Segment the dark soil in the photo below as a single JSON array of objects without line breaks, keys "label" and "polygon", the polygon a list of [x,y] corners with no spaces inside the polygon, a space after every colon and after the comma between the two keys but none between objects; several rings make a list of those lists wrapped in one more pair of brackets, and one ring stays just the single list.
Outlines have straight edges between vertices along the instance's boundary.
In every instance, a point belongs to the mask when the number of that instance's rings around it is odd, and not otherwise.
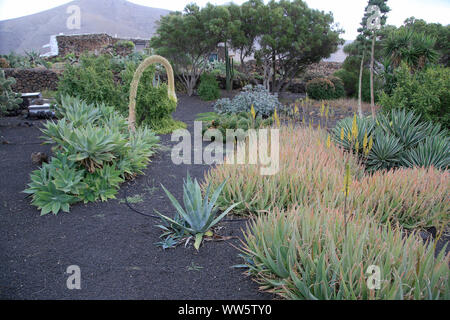
[{"label": "dark soil", "polygon": [[[257,284],[243,274],[243,270],[231,266],[243,263],[235,246],[241,242],[235,238],[219,242],[205,242],[197,253],[190,243],[186,249],[183,244],[175,249],[163,250],[155,245],[162,231],[154,226],[160,221],[137,214],[122,201],[125,196],[141,195],[144,202],[129,204],[138,210],[153,215],[155,209],[166,215],[173,215],[173,209],[160,186],[160,182],[181,201],[182,195],[182,181],[189,169],[191,176],[201,179],[208,166],[198,165],[174,165],[170,158],[170,146],[177,142],[170,142],[170,135],[161,136],[163,148],[153,158],[144,175],[123,185],[116,199],[101,203],[77,204],[72,207],[70,213],[51,214],[41,217],[38,210],[32,206],[23,191],[29,181],[29,173],[38,167],[31,162],[31,153],[36,152],[50,153],[50,147],[41,145],[39,126],[44,122],[25,120],[18,118],[7,118],[0,121],[0,298],[5,299],[234,299],[273,299],[272,295],[260,293]],[[212,111],[211,104],[194,97],[181,96],[174,117],[187,123],[191,133],[196,113]],[[66,283],[68,276],[65,272],[69,265],[78,265],[81,270],[81,290],[67,290]],[[219,233],[224,236],[242,237],[241,228],[245,227],[245,221],[221,223]],[[5,139],[10,144],[1,144]]]}]

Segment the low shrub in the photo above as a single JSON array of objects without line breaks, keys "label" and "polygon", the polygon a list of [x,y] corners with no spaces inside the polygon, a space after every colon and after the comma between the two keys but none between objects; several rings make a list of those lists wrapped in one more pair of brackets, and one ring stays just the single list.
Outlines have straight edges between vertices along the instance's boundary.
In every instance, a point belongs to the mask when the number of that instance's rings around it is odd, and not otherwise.
[{"label": "low shrub", "polygon": [[82,55],[78,64],[67,64],[61,77],[58,83],[57,97],[68,96],[80,97],[88,103],[104,103],[110,106],[122,106],[126,104],[126,98],[120,85],[115,82],[112,70],[111,58],[105,55],[98,56],[92,55]]},{"label": "low shrub", "polygon": [[339,78],[342,80],[344,87],[345,92],[347,97],[352,97],[357,96],[358,92],[358,79],[357,75],[348,71],[344,69],[340,69],[334,73],[334,76]]},{"label": "low shrub", "polygon": [[306,88],[309,99],[310,98],[317,100],[329,100],[334,98],[335,94],[335,88],[333,82],[328,79],[324,78],[316,78],[307,82]]},{"label": "low shrub", "polygon": [[[288,299],[315,300],[390,300],[449,299],[449,277],[448,256],[443,249],[438,257],[434,258],[433,242],[426,244],[414,234],[404,235],[401,230],[388,225],[380,226],[376,220],[356,210],[349,220],[341,209],[332,209],[320,206],[316,207],[300,206],[284,212],[277,208],[249,223],[246,231],[242,251],[250,273],[255,276],[262,288]],[[372,274],[374,270],[372,266],[378,269],[380,281],[374,283]],[[369,283],[380,286],[376,289],[369,287]]]},{"label": "low shrub", "polygon": [[333,99],[338,99],[342,98],[346,96],[346,94],[343,81],[338,77],[332,76],[328,77],[328,79],[333,83],[334,87],[334,92]]},{"label": "low shrub", "polygon": [[200,78],[200,83],[198,89],[198,93],[201,99],[205,101],[211,101],[220,98],[220,91],[217,80],[216,79],[214,75],[206,73],[203,73]]},{"label": "low shrub", "polygon": [[443,127],[450,128],[450,69],[439,66],[428,67],[424,70],[411,73],[409,69],[406,65],[401,65],[394,73],[396,80],[396,84],[391,95],[383,93],[380,99],[380,104],[385,111],[389,111],[400,108],[415,112],[427,120],[442,124]]},{"label": "low shrub", "polygon": [[55,153],[48,164],[44,164],[40,169],[32,172],[30,187],[24,191],[32,196],[32,204],[38,207],[42,215],[49,213],[57,214],[61,210],[68,212],[71,204],[81,201],[88,202],[100,200],[104,201],[115,197],[120,183],[141,173],[146,166],[157,145],[159,139],[152,131],[145,127],[138,127],[135,132],[129,132],[126,119],[115,112],[114,108],[100,104],[96,105],[83,102],[77,98],[62,97],[60,104],[54,112],[62,118],[58,122],[48,121],[42,130],[46,144],[54,144],[53,149]]},{"label": "low shrub", "polygon": [[282,106],[278,99],[277,95],[273,95],[261,85],[253,86],[249,85],[244,87],[242,92],[236,96],[231,100],[227,98],[221,99],[216,102],[213,109],[219,114],[228,113],[250,112],[252,104],[257,116],[268,117],[272,115],[275,109],[280,110]]}]

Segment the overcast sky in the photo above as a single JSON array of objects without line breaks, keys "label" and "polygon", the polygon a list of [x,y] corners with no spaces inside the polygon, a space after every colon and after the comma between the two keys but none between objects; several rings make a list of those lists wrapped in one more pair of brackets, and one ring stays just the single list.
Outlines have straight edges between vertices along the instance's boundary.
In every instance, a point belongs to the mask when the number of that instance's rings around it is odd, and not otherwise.
[{"label": "overcast sky", "polygon": [[[391,0],[387,2],[391,9],[388,18],[388,23],[398,26],[402,24],[405,19],[412,16],[426,20],[428,22],[438,22],[445,25],[450,24],[450,0]],[[367,0],[305,0],[311,8],[316,8],[321,10],[333,12],[335,20],[345,32],[342,37],[348,40],[355,39],[357,32]],[[11,19],[39,12],[70,2],[66,0],[0,0],[0,20]],[[130,2],[157,8],[162,8],[172,10],[182,10],[187,3],[194,2],[202,6],[209,2],[216,4],[222,4],[230,2],[230,0],[199,0],[195,1],[183,0],[171,0],[167,1],[155,0],[130,0]],[[245,0],[235,0],[234,3],[242,4]]]}]

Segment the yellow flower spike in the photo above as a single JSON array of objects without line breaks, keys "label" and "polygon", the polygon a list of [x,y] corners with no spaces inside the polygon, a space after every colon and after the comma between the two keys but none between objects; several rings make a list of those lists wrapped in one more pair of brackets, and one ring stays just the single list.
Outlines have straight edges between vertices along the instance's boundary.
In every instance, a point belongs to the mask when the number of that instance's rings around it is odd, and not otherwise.
[{"label": "yellow flower spike", "polygon": [[320,132],[321,128],[320,122],[319,120],[318,129]]},{"label": "yellow flower spike", "polygon": [[327,141],[326,145],[328,149],[331,147],[331,137],[328,133],[327,140]]},{"label": "yellow flower spike", "polygon": [[298,114],[299,113],[298,104],[299,103],[295,102],[294,110],[294,114]]},{"label": "yellow flower spike", "polygon": [[306,123],[304,115],[302,117],[302,122],[304,126]]},{"label": "yellow flower spike", "polygon": [[341,128],[340,137],[341,141],[345,140],[344,139],[344,128],[343,127]]},{"label": "yellow flower spike", "polygon": [[348,196],[349,192],[350,176],[350,167],[348,163],[347,162],[345,170],[344,187],[344,192],[345,196]]},{"label": "yellow flower spike", "polygon": [[360,141],[356,140],[355,147],[356,152],[358,153],[359,149],[359,142]]},{"label": "yellow flower spike", "polygon": [[280,126],[280,122],[279,118],[277,114],[277,110],[275,108],[274,114],[273,116],[276,123],[279,128]]},{"label": "yellow flower spike", "polygon": [[323,101],[322,102],[320,114],[322,118],[323,117],[325,109],[325,105]]},{"label": "yellow flower spike", "polygon": [[251,114],[254,120],[256,118],[256,114],[253,103],[251,106]]},{"label": "yellow flower spike", "polygon": [[347,137],[349,141],[352,141],[352,136],[350,131],[348,131]]},{"label": "yellow flower spike", "polygon": [[366,129],[363,141],[363,149],[366,150],[368,144],[368,140],[367,131]]},{"label": "yellow flower spike", "polygon": [[357,117],[355,112],[352,125],[352,136],[355,140],[357,138],[358,134]]},{"label": "yellow flower spike", "polygon": [[372,138],[370,138],[368,147],[367,152],[368,153],[370,152],[373,146],[373,136],[370,137]]}]

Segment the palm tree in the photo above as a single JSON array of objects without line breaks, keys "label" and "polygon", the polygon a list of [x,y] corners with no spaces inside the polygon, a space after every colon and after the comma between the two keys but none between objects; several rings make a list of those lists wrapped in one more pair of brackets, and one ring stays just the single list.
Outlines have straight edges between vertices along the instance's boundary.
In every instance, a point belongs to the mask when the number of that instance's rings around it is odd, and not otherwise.
[{"label": "palm tree", "polygon": [[435,45],[436,39],[432,37],[428,36],[423,33],[416,33],[410,30],[402,28],[391,33],[385,41],[384,46],[384,51],[386,58],[388,58],[393,68],[397,68],[402,62],[406,62],[410,69],[417,70],[421,69],[430,63],[435,63],[439,60],[439,55],[437,51],[433,49]]}]

